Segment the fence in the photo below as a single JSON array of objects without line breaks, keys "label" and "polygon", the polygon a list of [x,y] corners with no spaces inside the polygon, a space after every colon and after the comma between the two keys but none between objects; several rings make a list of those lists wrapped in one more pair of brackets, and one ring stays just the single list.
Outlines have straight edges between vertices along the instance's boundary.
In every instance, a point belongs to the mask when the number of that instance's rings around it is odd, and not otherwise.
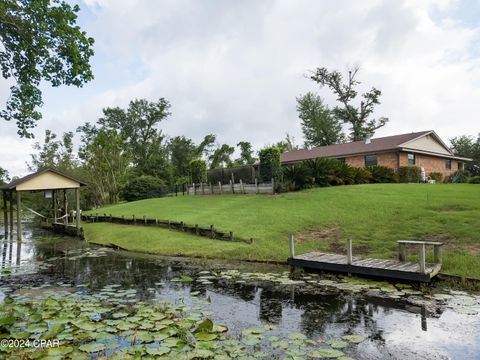
[{"label": "fence", "polygon": [[245,165],[244,166],[240,166],[228,168],[221,168],[208,170],[207,175],[207,180],[209,183],[216,184],[219,182],[224,183],[228,183],[231,179],[234,183],[241,180],[245,183],[253,183],[257,175],[257,171],[254,165]]},{"label": "fence", "polygon": [[155,218],[136,218],[134,214],[131,218],[126,218],[125,216],[119,217],[115,217],[111,215],[104,214],[103,216],[98,214],[94,215],[82,215],[82,220],[90,223],[101,222],[107,222],[120,224],[133,225],[154,226],[190,233],[198,236],[207,237],[220,240],[253,243],[253,238],[245,239],[234,236],[233,232],[223,232],[214,228],[214,224],[207,227],[200,227],[198,224],[192,225],[185,224],[183,221],[179,222],[167,220],[162,220]]},{"label": "fence", "polygon": [[187,193],[189,195],[211,195],[234,194],[274,194],[274,180],[268,183],[259,183],[256,178],[253,184],[243,182],[241,179],[238,183],[234,183],[230,180],[228,184],[223,184],[219,181],[217,184],[207,183],[193,184],[188,186]]}]

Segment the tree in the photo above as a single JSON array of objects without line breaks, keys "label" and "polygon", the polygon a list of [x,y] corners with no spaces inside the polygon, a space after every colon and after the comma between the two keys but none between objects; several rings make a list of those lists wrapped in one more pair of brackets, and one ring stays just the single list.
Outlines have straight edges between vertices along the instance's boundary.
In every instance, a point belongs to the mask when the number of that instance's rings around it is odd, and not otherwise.
[{"label": "tree", "polygon": [[464,135],[450,139],[451,148],[455,155],[462,157],[472,158],[473,161],[466,164],[466,168],[472,175],[476,176],[480,175],[480,133],[476,139],[472,136],[468,136]]},{"label": "tree", "polygon": [[226,144],[223,144],[213,151],[209,158],[210,162],[210,169],[229,167],[231,167],[233,164],[231,157],[235,150],[234,148]]},{"label": "tree", "polygon": [[277,142],[274,146],[278,148],[282,154],[289,151],[298,150],[299,146],[295,144],[295,138],[289,134],[287,132],[284,140]]},{"label": "tree", "polygon": [[178,136],[170,139],[169,144],[170,161],[171,163],[173,176],[175,179],[183,177],[189,176],[190,168],[189,169],[190,163],[195,157],[196,159],[197,148],[192,140],[187,138],[184,136]]},{"label": "tree", "polygon": [[301,121],[302,130],[305,138],[305,146],[308,147],[325,146],[340,143],[345,140],[345,136],[343,132],[341,122],[333,116],[329,108],[324,105],[322,99],[317,95],[309,92],[304,95],[297,98],[297,109],[299,117]]},{"label": "tree", "polygon": [[190,162],[190,175],[191,183],[202,183],[207,181],[207,162],[201,159],[195,159]]},{"label": "tree", "polygon": [[68,132],[64,133],[61,140],[57,140],[57,135],[50,130],[46,130],[43,144],[36,142],[33,146],[35,153],[31,154],[31,163],[27,165],[30,171],[37,171],[43,168],[52,167],[69,172],[73,170],[77,165],[77,161],[75,158],[73,151],[73,132]]},{"label": "tree", "polygon": [[10,182],[10,179],[9,174],[7,170],[1,167],[0,168],[0,185],[6,184],[6,183]]},{"label": "tree", "polygon": [[0,117],[8,121],[15,120],[17,124],[18,134],[22,137],[34,137],[29,130],[35,126],[41,115],[38,109],[42,104],[42,93],[39,87],[41,81],[50,82],[52,86],[69,85],[80,87],[85,83],[93,79],[93,75],[89,62],[94,53],[92,48],[94,40],[88,37],[76,24],[77,14],[80,9],[78,5],[72,6],[61,0],[2,0],[0,4],[0,40],[2,44],[0,51],[0,65],[4,79],[13,78],[14,82],[10,89],[11,93],[5,108],[0,113]]},{"label": "tree", "polygon": [[87,177],[87,181],[93,197],[92,201],[98,206],[106,204],[113,204],[118,202],[120,192],[126,182],[131,160],[130,150],[124,138],[113,130],[99,129],[87,123],[76,131],[82,132],[82,144],[79,151],[79,156],[83,163],[83,168]]},{"label": "tree", "polygon": [[361,96],[363,98],[357,106],[353,104],[357,97],[358,93],[354,88],[361,83],[355,79],[359,69],[355,68],[348,71],[348,79],[346,83],[343,82],[343,78],[341,73],[337,71],[330,72],[325,68],[317,68],[310,78],[322,87],[327,86],[337,97],[337,101],[342,105],[334,107],[333,112],[336,119],[344,123],[351,124],[349,138],[353,141],[357,141],[362,140],[366,137],[373,136],[376,130],[384,126],[388,122],[388,118],[382,117],[375,119],[370,119],[376,105],[380,104],[381,91],[373,87]]},{"label": "tree", "polygon": [[104,116],[97,123],[103,128],[114,131],[121,135],[129,145],[131,150],[133,164],[139,174],[143,174],[155,176],[168,180],[169,176],[167,144],[165,142],[165,137],[158,128],[158,124],[169,116],[170,103],[162,97],[156,102],[150,102],[145,99],[136,99],[130,102],[128,108],[125,110],[119,107],[103,109]]},{"label": "tree", "polygon": [[240,156],[239,158],[235,160],[235,163],[239,165],[244,165],[253,164],[256,160],[254,156],[253,157],[253,152],[251,143],[246,141],[240,141],[237,145],[238,148],[240,148]]},{"label": "tree", "polygon": [[263,181],[271,181],[272,178],[277,179],[281,174],[281,164],[280,160],[281,154],[279,147],[273,146],[262,149],[259,153],[260,169],[260,176]]}]

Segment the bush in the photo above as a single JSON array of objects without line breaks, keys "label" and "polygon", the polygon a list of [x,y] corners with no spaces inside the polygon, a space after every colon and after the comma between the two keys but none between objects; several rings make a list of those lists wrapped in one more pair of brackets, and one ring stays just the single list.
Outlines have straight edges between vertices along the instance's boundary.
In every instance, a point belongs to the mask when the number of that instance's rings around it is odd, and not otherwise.
[{"label": "bush", "polygon": [[464,183],[468,182],[468,177],[469,179],[470,174],[468,171],[464,170],[458,170],[452,175],[451,175],[448,181],[452,183]]},{"label": "bush", "polygon": [[431,172],[429,175],[430,179],[435,180],[437,182],[441,182],[443,179],[443,174],[439,172]]},{"label": "bush", "polygon": [[281,164],[280,159],[281,153],[278,147],[272,146],[274,147],[265,148],[259,151],[260,169],[260,176],[262,181],[269,182],[272,178],[277,179],[281,176]]},{"label": "bush", "polygon": [[337,168],[339,162],[333,159],[325,158],[317,158],[304,161],[303,164],[308,170],[310,176],[316,185],[323,186],[329,186],[333,183],[335,183],[338,181],[335,181]]},{"label": "bush", "polygon": [[309,169],[302,163],[291,165],[283,167],[283,179],[287,187],[293,190],[297,190],[306,188],[311,186],[313,180],[309,174]]},{"label": "bush", "polygon": [[371,182],[372,176],[371,172],[369,168],[354,168],[355,170],[355,183],[358,184],[367,184]]},{"label": "bush", "polygon": [[201,159],[195,159],[190,162],[190,168],[191,182],[196,184],[206,182],[207,180],[207,162]]},{"label": "bush", "polygon": [[480,184],[480,176],[473,176],[475,177],[471,177],[468,182],[472,184]]},{"label": "bush", "polygon": [[371,174],[371,178],[370,182],[375,183],[393,183],[397,182],[397,177],[394,170],[390,168],[383,166],[382,166],[376,165],[378,166],[372,166],[368,168]]},{"label": "bush", "polygon": [[355,180],[356,172],[354,168],[347,164],[336,161],[335,168],[335,175],[333,179],[331,184],[334,185],[351,185],[355,183]]},{"label": "bush", "polygon": [[410,183],[412,182],[417,183],[420,181],[421,177],[421,170],[419,167],[415,166],[405,166],[399,168],[398,173],[399,182],[406,183]]},{"label": "bush", "polygon": [[143,199],[154,198],[161,197],[167,195],[168,189],[164,181],[158,178],[151,176],[140,176],[129,181],[122,191],[122,198],[127,201],[135,201]]}]

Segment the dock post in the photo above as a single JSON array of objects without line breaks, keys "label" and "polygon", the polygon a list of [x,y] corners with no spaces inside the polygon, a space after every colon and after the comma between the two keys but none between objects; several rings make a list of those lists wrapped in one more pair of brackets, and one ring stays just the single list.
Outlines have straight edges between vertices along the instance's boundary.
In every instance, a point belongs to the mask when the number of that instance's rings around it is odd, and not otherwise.
[{"label": "dock post", "polygon": [[425,272],[425,244],[421,244],[420,247],[419,261],[420,263],[420,273],[424,274]]},{"label": "dock post", "polygon": [[434,245],[434,261],[435,263],[442,264],[442,258],[441,249],[441,245]]},{"label": "dock post", "polygon": [[290,258],[294,258],[294,235],[292,234],[290,234]]},{"label": "dock post", "polygon": [[17,217],[17,240],[21,241],[22,239],[22,230],[21,217],[22,213],[21,206],[21,193],[20,191],[16,191],[17,199],[17,213],[16,211]]},{"label": "dock post", "polygon": [[404,262],[406,261],[406,244],[404,243],[399,243],[399,261]]},{"label": "dock post", "polygon": [[7,198],[7,192],[5,191],[3,191],[3,210],[4,226],[5,238],[7,237],[8,233],[8,217]]},{"label": "dock post", "polygon": [[352,239],[348,239],[347,242],[347,264],[350,265],[351,265],[353,261],[352,254]]}]

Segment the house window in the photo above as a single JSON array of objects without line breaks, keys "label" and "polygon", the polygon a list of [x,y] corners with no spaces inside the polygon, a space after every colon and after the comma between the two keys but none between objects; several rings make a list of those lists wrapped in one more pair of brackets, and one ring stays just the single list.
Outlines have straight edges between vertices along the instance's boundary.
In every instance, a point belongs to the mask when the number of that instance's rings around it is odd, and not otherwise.
[{"label": "house window", "polygon": [[377,164],[377,155],[366,155],[365,158],[365,165],[366,167],[371,166],[376,166]]},{"label": "house window", "polygon": [[461,162],[456,163],[458,164],[458,170],[464,170],[464,164],[465,163]]},{"label": "house window", "polygon": [[451,170],[451,159],[447,159],[446,161],[445,159],[445,167],[447,170]]},{"label": "house window", "polygon": [[408,153],[407,155],[408,161],[408,165],[411,166],[415,165],[415,154],[411,153]]},{"label": "house window", "polygon": [[341,163],[345,163],[346,159],[345,161],[345,158],[337,158],[336,160]]}]

